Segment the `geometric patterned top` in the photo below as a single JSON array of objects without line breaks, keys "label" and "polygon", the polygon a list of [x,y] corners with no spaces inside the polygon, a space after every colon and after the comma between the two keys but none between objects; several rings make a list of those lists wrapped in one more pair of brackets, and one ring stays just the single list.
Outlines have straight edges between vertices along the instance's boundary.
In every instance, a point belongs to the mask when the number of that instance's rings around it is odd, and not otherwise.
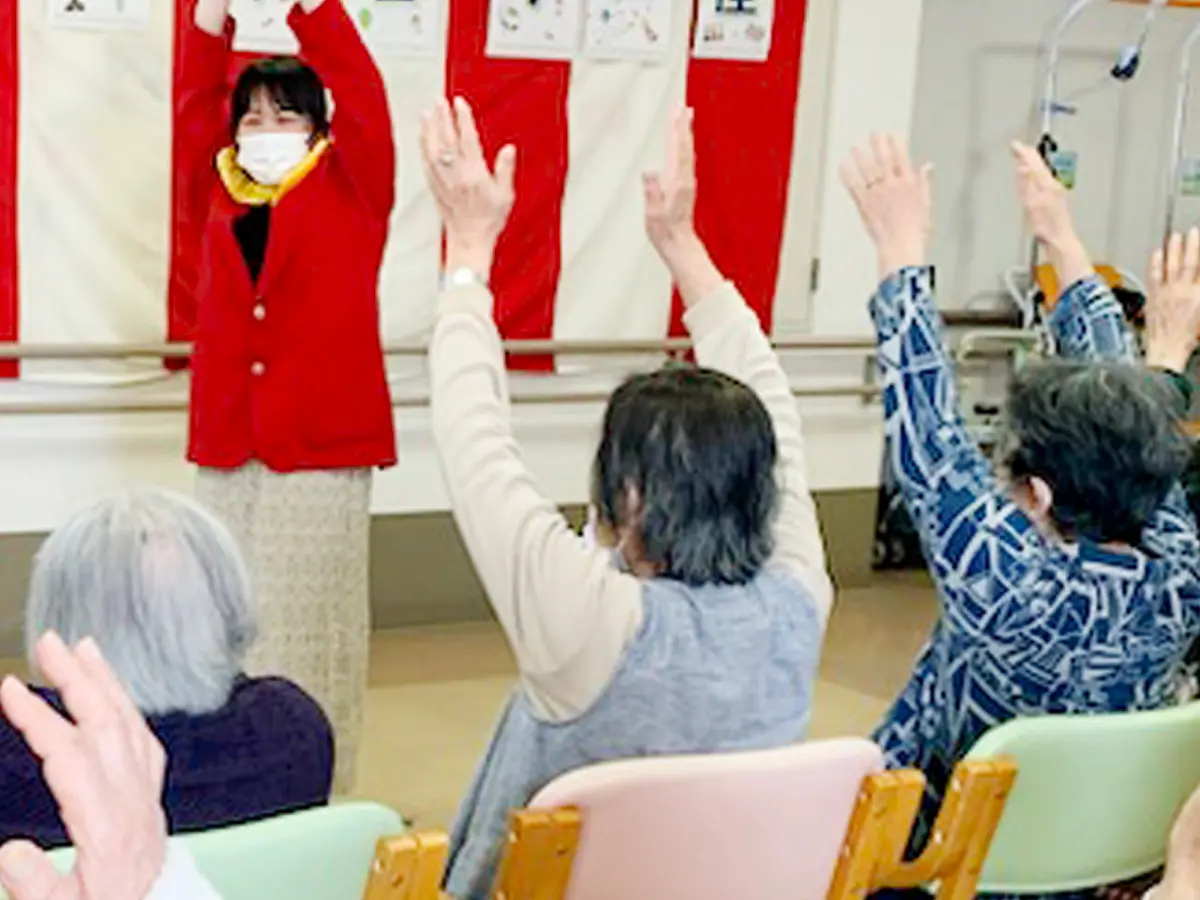
[{"label": "geometric patterned top", "polygon": [[[926,773],[928,785],[918,832],[929,829],[952,768],[987,730],[1014,717],[1053,713],[1091,713],[1153,709],[1176,703],[1175,678],[1192,637],[1200,630],[1200,553],[1195,520],[1178,486],[1146,528],[1139,553],[1109,551],[1088,540],[1070,543],[1046,540],[1006,494],[960,416],[952,360],[943,343],[931,268],[908,268],[886,281],[871,302],[884,404],[887,459],[922,542],[940,602],[940,617],[904,688],[875,735],[891,768],[914,767]],[[1055,308],[1049,322],[1061,357],[1136,361],[1134,344],[1117,301],[1098,278],[1072,285]]]}]

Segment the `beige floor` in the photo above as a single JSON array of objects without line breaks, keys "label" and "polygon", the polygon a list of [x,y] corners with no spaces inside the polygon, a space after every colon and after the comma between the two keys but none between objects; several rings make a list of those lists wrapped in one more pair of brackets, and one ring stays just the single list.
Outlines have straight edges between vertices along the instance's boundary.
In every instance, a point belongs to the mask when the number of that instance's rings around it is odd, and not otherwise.
[{"label": "beige floor", "polygon": [[[374,637],[363,752],[356,795],[389,803],[421,827],[447,827],[512,682],[513,665],[501,634],[493,624],[476,624],[381,633]],[[882,576],[870,587],[843,591],[838,599],[824,650],[812,736],[864,735],[871,729],[906,677],[915,654],[929,630],[935,611],[934,596],[923,576]]]}]

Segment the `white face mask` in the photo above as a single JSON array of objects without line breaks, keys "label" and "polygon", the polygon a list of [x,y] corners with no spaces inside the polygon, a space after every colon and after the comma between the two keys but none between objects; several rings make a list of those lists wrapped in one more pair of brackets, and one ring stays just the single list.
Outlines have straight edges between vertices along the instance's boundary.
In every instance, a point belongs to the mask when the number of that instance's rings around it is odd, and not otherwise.
[{"label": "white face mask", "polygon": [[258,184],[266,186],[278,186],[289,172],[302,162],[310,151],[310,135],[303,133],[281,132],[268,132],[247,135],[238,139],[238,165]]}]

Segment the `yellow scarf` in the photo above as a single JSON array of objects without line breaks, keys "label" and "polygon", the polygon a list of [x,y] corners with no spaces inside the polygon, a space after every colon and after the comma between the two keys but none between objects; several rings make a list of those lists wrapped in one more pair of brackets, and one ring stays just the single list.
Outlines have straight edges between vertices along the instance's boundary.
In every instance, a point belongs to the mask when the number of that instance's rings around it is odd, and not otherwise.
[{"label": "yellow scarf", "polygon": [[217,168],[220,178],[232,199],[241,204],[250,206],[275,205],[314,169],[329,146],[329,139],[320,138],[302,162],[292,169],[277,186],[268,186],[257,183],[237,164],[237,149],[232,146],[221,150],[217,157]]}]

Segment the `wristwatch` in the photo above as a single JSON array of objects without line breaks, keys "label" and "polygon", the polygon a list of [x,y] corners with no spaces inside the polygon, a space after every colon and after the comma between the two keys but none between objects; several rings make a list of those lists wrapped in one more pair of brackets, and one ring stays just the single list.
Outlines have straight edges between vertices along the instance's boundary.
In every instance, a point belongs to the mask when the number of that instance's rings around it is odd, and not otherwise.
[{"label": "wristwatch", "polygon": [[442,289],[460,288],[473,286],[488,287],[487,279],[472,269],[465,267],[461,267],[444,273],[442,277]]}]

